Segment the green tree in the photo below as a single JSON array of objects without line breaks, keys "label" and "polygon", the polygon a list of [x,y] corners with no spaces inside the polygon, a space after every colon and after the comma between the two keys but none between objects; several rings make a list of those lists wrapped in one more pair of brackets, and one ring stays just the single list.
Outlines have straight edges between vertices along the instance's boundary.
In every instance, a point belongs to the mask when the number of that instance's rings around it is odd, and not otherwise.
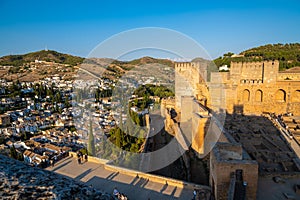
[{"label": "green tree", "polygon": [[4,136],[0,136],[0,144],[4,144],[5,142],[5,137]]},{"label": "green tree", "polygon": [[22,161],[24,161],[24,157],[22,153],[18,154],[17,155],[17,160]]},{"label": "green tree", "polygon": [[92,121],[91,117],[90,116],[90,121],[89,132],[88,147],[88,154],[92,156],[96,155],[95,154],[95,145],[93,132]]},{"label": "green tree", "polygon": [[66,107],[70,107],[70,105],[68,97],[66,97],[65,100],[65,105]]},{"label": "green tree", "polygon": [[10,157],[16,159],[18,158],[18,156],[15,148],[14,145],[10,148]]},{"label": "green tree", "polygon": [[115,135],[116,141],[115,145],[121,148],[122,147],[121,144],[122,140],[121,131],[118,127],[115,132]]}]

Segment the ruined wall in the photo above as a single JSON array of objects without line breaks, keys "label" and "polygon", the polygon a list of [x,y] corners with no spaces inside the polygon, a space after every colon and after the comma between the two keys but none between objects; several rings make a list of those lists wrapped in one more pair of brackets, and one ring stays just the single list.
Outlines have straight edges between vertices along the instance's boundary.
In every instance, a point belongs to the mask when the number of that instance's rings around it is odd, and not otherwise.
[{"label": "ruined wall", "polygon": [[243,180],[247,182],[246,195],[246,199],[252,200],[256,198],[258,179],[258,165],[256,161],[242,159],[242,148],[241,146],[228,143],[217,143],[212,152],[210,158],[210,183],[211,187],[216,199],[222,200],[223,199],[228,199],[228,193],[230,185],[231,176],[229,175],[239,169],[243,170]]},{"label": "ruined wall", "polygon": [[192,104],[193,105],[192,116],[192,147],[197,153],[201,155],[201,154],[205,153],[205,148],[204,144],[205,136],[208,131],[210,123],[210,117],[208,112],[205,108],[201,107],[201,103],[195,99],[193,99]]}]

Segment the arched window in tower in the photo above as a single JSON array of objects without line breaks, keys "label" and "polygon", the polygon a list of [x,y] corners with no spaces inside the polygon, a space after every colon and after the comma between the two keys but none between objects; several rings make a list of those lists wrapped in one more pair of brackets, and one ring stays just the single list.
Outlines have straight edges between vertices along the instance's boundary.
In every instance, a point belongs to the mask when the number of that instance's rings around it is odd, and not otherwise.
[{"label": "arched window in tower", "polygon": [[295,102],[300,103],[300,90],[297,90],[293,92],[292,95],[292,102]]},{"label": "arched window in tower", "polygon": [[255,94],[255,101],[258,102],[262,102],[263,100],[263,94],[262,90],[257,90]]},{"label": "arched window in tower", "polygon": [[280,89],[275,93],[275,100],[278,102],[285,102],[286,100],[286,92],[284,90]]},{"label": "arched window in tower", "polygon": [[250,91],[247,89],[246,88],[243,92],[243,101],[245,102],[249,102],[250,100]]}]

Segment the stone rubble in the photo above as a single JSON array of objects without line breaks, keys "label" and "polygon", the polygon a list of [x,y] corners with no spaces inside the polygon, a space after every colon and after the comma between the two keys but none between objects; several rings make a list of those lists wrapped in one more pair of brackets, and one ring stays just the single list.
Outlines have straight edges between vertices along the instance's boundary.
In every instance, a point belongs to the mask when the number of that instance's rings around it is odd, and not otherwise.
[{"label": "stone rubble", "polygon": [[0,195],[1,199],[34,199],[43,200],[54,199],[61,200],[65,199],[72,200],[90,199],[103,200],[112,200],[115,198],[112,195],[102,192],[80,182],[78,182],[70,178],[49,171],[45,171],[41,169],[34,167],[29,166],[23,163],[5,156],[0,155]]}]

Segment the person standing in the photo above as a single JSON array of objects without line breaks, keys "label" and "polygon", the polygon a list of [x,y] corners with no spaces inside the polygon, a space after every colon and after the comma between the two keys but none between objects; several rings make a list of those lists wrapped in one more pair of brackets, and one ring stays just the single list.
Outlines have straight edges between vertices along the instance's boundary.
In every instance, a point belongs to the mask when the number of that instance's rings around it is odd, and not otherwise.
[{"label": "person standing", "polygon": [[54,155],[53,160],[53,167],[54,165],[57,161],[58,159],[57,160],[57,155]]},{"label": "person standing", "polygon": [[119,192],[116,187],[115,187],[113,191],[113,194],[117,199],[119,195]]},{"label": "person standing", "polygon": [[83,156],[82,152],[79,152],[81,162],[83,163]]},{"label": "person standing", "polygon": [[77,156],[78,164],[81,164],[81,157],[79,152],[78,151]]},{"label": "person standing", "polygon": [[50,163],[51,167],[54,167],[54,163],[53,159],[50,159]]},{"label": "person standing", "polygon": [[88,155],[86,154],[84,155],[85,161],[86,162],[88,162]]},{"label": "person standing", "polygon": [[193,200],[196,200],[197,193],[195,189],[193,191]]}]

